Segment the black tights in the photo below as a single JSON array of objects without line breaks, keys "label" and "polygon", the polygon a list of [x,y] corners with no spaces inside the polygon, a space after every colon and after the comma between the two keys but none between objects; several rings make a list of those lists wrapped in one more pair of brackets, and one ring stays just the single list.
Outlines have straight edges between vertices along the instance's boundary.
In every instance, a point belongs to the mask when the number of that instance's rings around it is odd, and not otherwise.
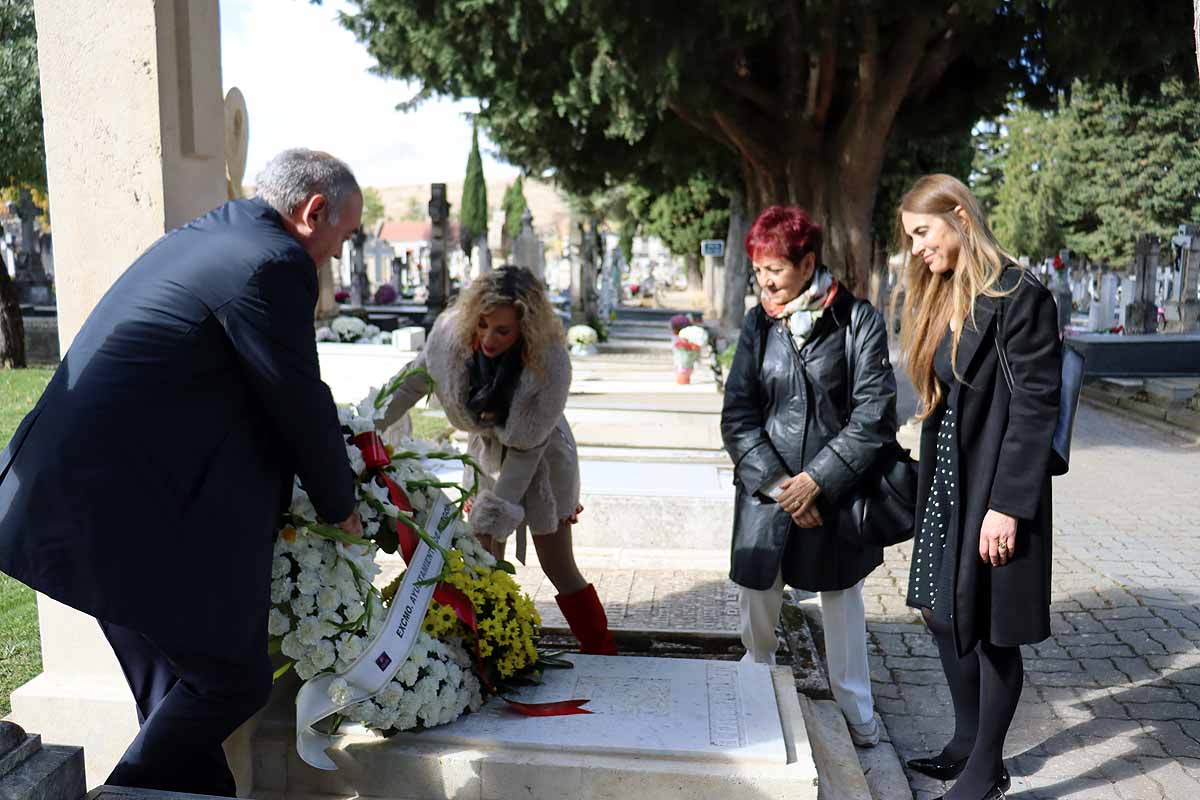
[{"label": "black tights", "polygon": [[936,643],[949,686],[955,713],[955,734],[943,751],[939,760],[958,760],[969,756],[965,769],[946,796],[946,800],[978,800],[998,781],[1001,773],[1004,741],[1020,698],[1023,680],[1023,663],[1019,647],[1001,647],[983,641],[965,657],[959,658],[951,625],[933,618],[926,612],[925,621]]}]

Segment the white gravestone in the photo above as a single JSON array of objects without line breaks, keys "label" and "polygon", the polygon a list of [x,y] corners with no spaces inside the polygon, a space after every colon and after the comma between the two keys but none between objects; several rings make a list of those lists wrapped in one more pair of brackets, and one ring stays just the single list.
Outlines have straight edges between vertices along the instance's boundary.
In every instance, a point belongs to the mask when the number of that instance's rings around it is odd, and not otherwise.
[{"label": "white gravestone", "polygon": [[[591,714],[554,717],[524,717],[512,711],[494,698],[481,711],[444,726],[384,739],[362,732],[346,732],[329,752],[340,768],[335,773],[311,769],[289,750],[284,764],[278,756],[290,743],[271,731],[288,732],[286,727],[264,722],[255,743],[254,797],[264,800],[296,796],[328,795],[397,800],[420,798],[623,800],[632,797],[686,797],[690,800],[817,798],[817,774],[790,670],[740,662],[570,655],[574,670],[546,670],[543,683],[513,696],[528,703],[588,697]],[[286,712],[285,698],[271,709]]]}]

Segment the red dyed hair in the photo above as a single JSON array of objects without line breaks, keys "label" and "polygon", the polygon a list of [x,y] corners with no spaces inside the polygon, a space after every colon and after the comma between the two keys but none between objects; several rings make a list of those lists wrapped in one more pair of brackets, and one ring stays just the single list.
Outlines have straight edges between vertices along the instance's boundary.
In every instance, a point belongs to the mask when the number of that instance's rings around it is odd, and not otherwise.
[{"label": "red dyed hair", "polygon": [[785,258],[796,267],[808,253],[815,252],[819,261],[823,237],[822,228],[814,222],[807,212],[796,206],[777,206],[769,207],[760,213],[750,228],[745,240],[746,253],[752,262],[761,258]]}]

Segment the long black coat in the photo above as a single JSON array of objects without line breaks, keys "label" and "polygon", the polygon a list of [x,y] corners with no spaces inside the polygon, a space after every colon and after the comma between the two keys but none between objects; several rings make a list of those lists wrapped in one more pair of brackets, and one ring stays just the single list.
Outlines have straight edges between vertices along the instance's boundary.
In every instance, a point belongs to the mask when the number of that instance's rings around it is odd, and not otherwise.
[{"label": "long black coat", "polygon": [[[843,590],[854,585],[882,562],[882,548],[858,548],[836,532],[834,509],[875,460],[881,448],[896,439],[895,378],[889,359],[885,324],[878,311],[842,288],[799,353],[783,324],[768,317],[760,305],[747,313],[725,391],[721,428],[725,447],[735,464],[736,505],[732,549],[731,579],[742,586],[762,590],[770,587],[781,570],[786,584],[809,591]],[[801,530],[781,507],[763,494],[776,480],[806,471],[822,489],[817,503],[825,525]],[[848,386],[845,326],[850,325],[854,303],[860,303],[853,339],[856,348],[854,386]]]},{"label": "long black coat", "polygon": [[231,202],[165,236],[130,266],[95,307],[35,408],[22,422],[0,460],[0,570],[62,602],[104,620],[177,642],[181,633],[194,651],[228,658],[265,651],[272,548],[280,510],[289,501],[292,476],[298,472],[320,515],[333,522],[347,518],[355,506],[353,479],[330,390],[320,380],[312,319],[317,293],[316,266],[268,205],[256,199]]},{"label": "long black coat", "polygon": [[[1052,548],[1052,525],[1050,459],[1060,393],[1061,347],[1057,332],[1057,311],[1052,295],[1035,278],[1013,267],[1002,275],[1001,288],[1017,287],[1008,297],[978,297],[974,306],[975,328],[967,321],[960,342],[955,366],[963,381],[953,381],[947,398],[922,426],[917,509],[924,509],[934,475],[937,431],[948,401],[956,411],[957,419],[953,451],[959,500],[952,509],[947,546],[955,557],[953,622],[959,653],[969,652],[981,638],[997,645],[1010,646],[1039,642],[1049,636]],[[978,554],[982,520],[989,508],[1018,518],[1015,554],[1004,567],[985,565]],[[1015,389],[1011,392],[1002,371],[996,336],[1000,316],[1004,316],[1004,348]]]}]

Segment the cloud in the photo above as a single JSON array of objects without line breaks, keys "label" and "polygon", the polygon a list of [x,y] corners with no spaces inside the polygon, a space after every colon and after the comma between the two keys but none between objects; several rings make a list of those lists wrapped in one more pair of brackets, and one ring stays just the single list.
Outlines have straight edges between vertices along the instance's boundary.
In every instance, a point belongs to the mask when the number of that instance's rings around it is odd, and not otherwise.
[{"label": "cloud", "polygon": [[[317,6],[303,0],[221,0],[222,72],[225,91],[236,85],[246,97],[249,121],[249,148],[246,179],[248,185],[271,157],[287,147],[302,146],[329,151],[348,162],[363,185],[386,186],[462,179],[470,146],[470,126],[463,115],[479,108],[476,101],[429,100],[413,112],[397,112],[394,106],[414,96],[420,87],[370,74],[373,60],[364,46],[337,22],[337,12],[351,10],[347,3],[331,0]],[[488,180],[514,177],[518,170],[484,153],[484,167]],[[481,134],[481,150],[495,150],[494,146]]]}]

